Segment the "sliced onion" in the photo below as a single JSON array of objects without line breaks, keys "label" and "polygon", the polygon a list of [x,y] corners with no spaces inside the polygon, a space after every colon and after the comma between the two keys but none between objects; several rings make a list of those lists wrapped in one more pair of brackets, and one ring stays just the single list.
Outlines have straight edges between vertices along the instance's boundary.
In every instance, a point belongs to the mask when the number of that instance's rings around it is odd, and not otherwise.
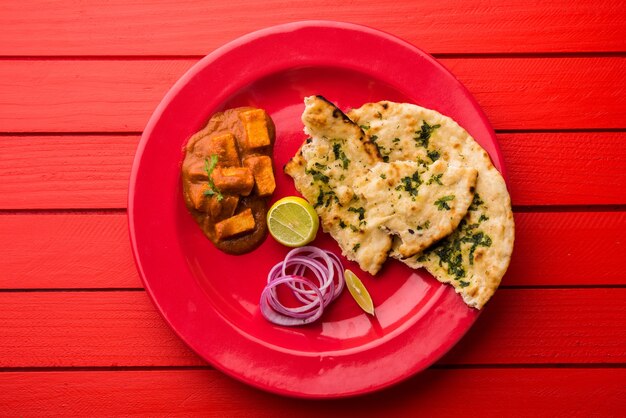
[{"label": "sliced onion", "polygon": [[[320,318],[326,306],[335,299],[343,290],[345,283],[342,264],[335,254],[313,246],[306,246],[291,250],[283,260],[270,269],[266,286],[261,294],[260,303],[261,312],[267,320],[278,325],[291,326],[301,325],[310,323]],[[278,298],[277,288],[281,285],[286,285],[296,299],[301,305],[294,307],[286,307]],[[305,276],[308,271],[312,279]]]},{"label": "sliced onion", "polygon": [[280,284],[290,282],[298,282],[304,284],[310,285],[310,282],[306,279],[294,276],[288,276],[277,279],[268,284],[262,293],[260,303],[261,312],[266,319],[278,325],[291,326],[302,325],[310,323],[318,319],[323,313],[322,295],[318,288],[314,286],[310,287],[318,293],[317,303],[317,307],[307,312],[294,312],[294,308],[288,308],[281,304],[275,296],[275,292],[271,291]]}]

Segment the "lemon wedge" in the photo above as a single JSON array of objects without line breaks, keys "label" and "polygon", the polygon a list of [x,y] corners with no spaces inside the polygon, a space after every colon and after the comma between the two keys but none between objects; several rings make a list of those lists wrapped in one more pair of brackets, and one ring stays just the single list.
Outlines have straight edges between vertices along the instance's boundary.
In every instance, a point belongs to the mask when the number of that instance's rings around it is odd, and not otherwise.
[{"label": "lemon wedge", "polygon": [[367,290],[359,278],[350,270],[346,269],[344,274],[345,278],[346,286],[352,296],[360,307],[367,313],[373,316],[375,315],[374,310],[373,302]]}]

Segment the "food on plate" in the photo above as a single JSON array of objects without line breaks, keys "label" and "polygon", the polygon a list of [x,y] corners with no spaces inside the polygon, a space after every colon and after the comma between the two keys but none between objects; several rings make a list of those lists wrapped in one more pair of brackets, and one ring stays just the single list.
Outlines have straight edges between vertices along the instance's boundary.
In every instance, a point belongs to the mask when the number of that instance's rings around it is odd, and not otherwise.
[{"label": "food on plate", "polygon": [[305,108],[302,118],[306,133],[309,137],[290,161],[285,166],[285,172],[293,178],[296,188],[313,206],[320,217],[323,230],[328,233],[338,242],[344,256],[359,263],[362,269],[374,274],[381,268],[391,248],[392,240],[387,233],[376,225],[368,224],[365,220],[366,209],[361,198],[354,191],[352,185],[355,180],[366,175],[370,167],[381,160],[375,145],[367,139],[362,129],[348,118],[340,109],[320,96],[305,97]]},{"label": "food on plate", "polygon": [[414,268],[424,267],[440,281],[451,284],[469,306],[480,309],[495,292],[509,264],[514,240],[514,225],[510,199],[503,178],[490,161],[488,154],[453,120],[435,111],[410,104],[389,102],[369,103],[346,114],[321,96],[305,97],[305,109],[302,118],[308,137],[297,153],[285,167],[285,172],[293,178],[297,190],[314,206],[322,221],[323,229],[337,241],[346,257],[357,262],[364,271],[377,274],[389,254]]},{"label": "food on plate", "polygon": [[[260,303],[260,310],[265,319],[277,325],[288,326],[304,325],[315,321],[321,317],[326,307],[340,295],[345,285],[344,273],[343,267],[338,257],[332,253],[313,246],[307,246],[294,249],[289,252],[283,261],[276,264],[269,272],[266,286],[261,294]],[[279,287],[286,291],[279,294]]]},{"label": "food on plate", "polygon": [[321,96],[305,98],[306,106],[302,118],[308,138],[294,158],[285,166],[285,172],[294,178],[296,187],[314,206],[322,221],[322,226],[340,245],[343,255],[357,262],[363,270],[376,274],[386,260],[394,236],[399,238],[398,252],[406,257],[416,254],[451,232],[464,216],[472,202],[477,171],[472,168],[440,161],[433,165],[412,161],[388,163],[379,154],[374,137],[367,140],[362,128],[347,118],[339,109]]},{"label": "food on plate", "polygon": [[346,269],[344,274],[346,286],[350,293],[361,309],[362,309],[367,313],[373,316],[375,315],[374,307],[372,299],[369,293],[365,287],[360,279],[350,270]]},{"label": "food on plate", "polygon": [[370,142],[374,142],[383,158],[391,163],[402,161],[415,161],[427,164],[441,160],[449,164],[470,167],[478,171],[475,193],[467,214],[452,233],[421,253],[408,258],[403,257],[398,240],[394,241],[392,255],[413,268],[424,267],[440,281],[452,284],[468,305],[480,309],[494,293],[508,267],[514,243],[514,223],[509,195],[503,178],[491,162],[487,153],[469,134],[452,119],[435,111],[411,104],[383,101],[376,103],[369,103],[351,111],[347,114],[356,124],[367,127],[367,136]]},{"label": "food on plate", "polygon": [[187,207],[206,236],[222,251],[232,254],[240,254],[248,252],[257,247],[267,234],[266,216],[267,212],[267,200],[272,194],[276,185],[273,172],[272,151],[275,135],[275,128],[271,119],[264,110],[248,107],[224,110],[212,116],[206,126],[190,138],[184,150],[185,155],[182,167],[183,196]]},{"label": "food on plate", "polygon": [[356,181],[354,186],[366,210],[365,221],[370,225],[379,227],[390,235],[396,237],[395,249],[402,257],[409,257],[418,253],[440,239],[450,234],[464,217],[473,199],[477,175],[477,171],[472,168],[439,160],[430,165],[424,165],[414,161],[379,162],[370,168],[366,175]]},{"label": "food on plate", "polygon": [[271,235],[280,243],[289,247],[299,247],[310,243],[316,236],[319,225],[319,221],[318,216],[313,207],[305,200],[299,197],[293,196],[289,196],[279,200],[273,204],[268,213],[267,218],[267,224]]}]

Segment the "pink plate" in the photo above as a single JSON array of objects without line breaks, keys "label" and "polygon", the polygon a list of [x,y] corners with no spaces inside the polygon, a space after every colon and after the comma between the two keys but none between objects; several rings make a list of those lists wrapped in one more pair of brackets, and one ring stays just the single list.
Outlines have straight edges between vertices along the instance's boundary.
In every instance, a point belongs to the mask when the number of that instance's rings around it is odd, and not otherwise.
[{"label": "pink plate", "polygon": [[[316,324],[292,328],[272,325],[261,316],[258,303],[269,269],[289,251],[269,237],[258,249],[241,257],[222,254],[205,238],[186,209],[182,197],[181,175],[182,149],[189,137],[203,126],[213,113],[224,108],[246,105],[264,108],[276,123],[275,169],[278,184],[273,199],[296,194],[292,181],[280,170],[305,139],[300,119],[305,95],[321,94],[344,109],[383,99],[411,102],[437,110],[456,119],[489,152],[496,166],[502,171],[502,160],[493,131],[482,111],[467,90],[433,58],[409,44],[390,35],[361,26],[327,21],[307,21],[276,26],[247,35],[209,54],[184,75],[168,93],[151,118],[139,144],[132,171],[129,194],[129,228],[135,260],[148,293],[167,322],[192,349],[218,369],[242,381],[268,391],[300,397],[327,398],[362,394],[392,385],[431,365],[455,344],[475,321],[479,312],[467,307],[451,287],[440,284],[424,271],[414,271],[391,259],[376,278],[363,273],[359,275],[373,297],[377,317],[365,315],[346,292],[333,303]],[[341,254],[335,242],[320,231],[314,244]],[[358,266],[344,259],[344,266],[358,272]]]}]

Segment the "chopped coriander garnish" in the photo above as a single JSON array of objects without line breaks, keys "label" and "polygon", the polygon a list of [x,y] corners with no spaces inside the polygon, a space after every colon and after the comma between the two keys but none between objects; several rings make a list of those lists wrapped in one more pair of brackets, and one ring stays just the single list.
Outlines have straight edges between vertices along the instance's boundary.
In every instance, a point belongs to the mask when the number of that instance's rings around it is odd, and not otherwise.
[{"label": "chopped coriander garnish", "polygon": [[324,174],[316,170],[312,169],[311,170],[305,169],[305,173],[308,174],[312,175],[314,180],[316,181],[320,181],[326,184],[329,182],[330,178]]},{"label": "chopped coriander garnish", "polygon": [[[478,230],[479,223],[468,224],[464,218],[453,234],[440,241],[431,249],[427,252],[433,253],[439,257],[439,265],[447,264],[447,272],[457,280],[466,277],[466,273],[465,266],[474,264],[474,252],[480,246],[489,248],[492,244],[492,239],[482,231]],[[459,282],[460,287],[466,287],[471,283],[465,282]],[[417,261],[424,261],[425,259],[425,254],[420,257],[424,259]],[[471,244],[468,252],[466,244]],[[468,259],[464,259],[466,253]]]},{"label": "chopped coriander garnish", "polygon": [[359,127],[363,130],[369,130],[370,128],[370,126],[368,125],[359,125]]},{"label": "chopped coriander garnish", "polygon": [[419,175],[418,170],[411,176],[402,177],[400,185],[396,187],[396,190],[400,190],[404,189],[407,192],[412,196],[417,196],[418,192],[418,188],[422,182]]},{"label": "chopped coriander garnish", "polygon": [[336,160],[341,160],[343,169],[347,169],[350,161],[345,154],[341,148],[341,146],[339,143],[335,143],[334,145],[333,143],[333,153],[334,155]]},{"label": "chopped coriander garnish", "polygon": [[433,184],[434,183],[441,185],[442,185],[441,178],[443,175],[443,173],[439,173],[441,174],[436,174],[432,175],[430,179],[428,180],[426,184],[429,185]]},{"label": "chopped coriander garnish", "polygon": [[386,179],[386,176],[383,172],[381,175],[380,173],[380,178],[385,179]]},{"label": "chopped coriander garnish", "polygon": [[432,126],[428,124],[424,119],[421,126],[420,131],[415,131],[416,135],[414,138],[418,143],[420,145],[425,148],[428,148],[429,140],[431,136],[435,129],[439,128],[442,125],[438,124]]},{"label": "chopped coriander garnish", "polygon": [[453,195],[446,195],[448,196],[444,196],[439,199],[434,203],[438,208],[439,211],[444,210],[450,210],[450,206],[446,203],[454,199],[456,197]]},{"label": "chopped coriander garnish", "polygon": [[218,162],[219,156],[213,153],[210,157],[210,162],[208,158],[205,158],[205,165],[204,169],[207,174],[208,178],[208,182],[209,188],[203,192],[205,196],[211,196],[215,195],[218,201],[220,201],[225,197],[221,193],[217,188],[214,183],[211,176]]},{"label": "chopped coriander garnish", "polygon": [[324,202],[324,192],[321,188],[319,191],[319,193],[316,202],[314,205],[315,209],[316,208],[320,206],[323,206]]},{"label": "chopped coriander garnish", "polygon": [[427,152],[427,155],[433,162],[437,161],[440,157],[440,153],[438,151],[434,150]]},{"label": "chopped coriander garnish", "polygon": [[484,203],[481,199],[478,193],[475,193],[473,197],[473,200],[468,210],[473,211],[478,210],[480,206],[484,204]]},{"label": "chopped coriander garnish", "polygon": [[358,213],[359,217],[358,218],[360,221],[364,219],[365,208],[361,207],[358,208],[350,207],[349,206],[348,211]]},{"label": "chopped coriander garnish", "polygon": [[379,139],[377,135],[373,135],[369,137],[372,143],[376,146],[379,153],[381,155],[384,162],[389,162],[389,155],[391,152],[391,150],[388,150],[377,142],[375,142]]},{"label": "chopped coriander garnish", "polygon": [[313,206],[315,207],[313,208],[322,207],[328,207],[333,200],[338,203],[338,199],[334,191],[330,190],[326,191],[326,192],[321,188],[320,187],[316,202]]},{"label": "chopped coriander garnish", "polygon": [[474,258],[474,253],[478,246],[490,247],[492,243],[492,239],[488,235],[481,231],[475,232],[476,233],[470,232],[460,240],[465,243],[471,243],[472,245],[470,249],[468,257],[469,259],[469,264],[473,266]]},{"label": "chopped coriander garnish", "polygon": [[324,207],[328,207],[332,201],[333,200],[337,203],[339,203],[339,201],[334,191],[330,190],[331,191],[327,191],[326,194],[328,196],[326,201],[324,205]]},{"label": "chopped coriander garnish", "polygon": [[359,243],[358,243],[354,245],[352,249],[353,252],[355,252],[360,248],[361,244]]}]

